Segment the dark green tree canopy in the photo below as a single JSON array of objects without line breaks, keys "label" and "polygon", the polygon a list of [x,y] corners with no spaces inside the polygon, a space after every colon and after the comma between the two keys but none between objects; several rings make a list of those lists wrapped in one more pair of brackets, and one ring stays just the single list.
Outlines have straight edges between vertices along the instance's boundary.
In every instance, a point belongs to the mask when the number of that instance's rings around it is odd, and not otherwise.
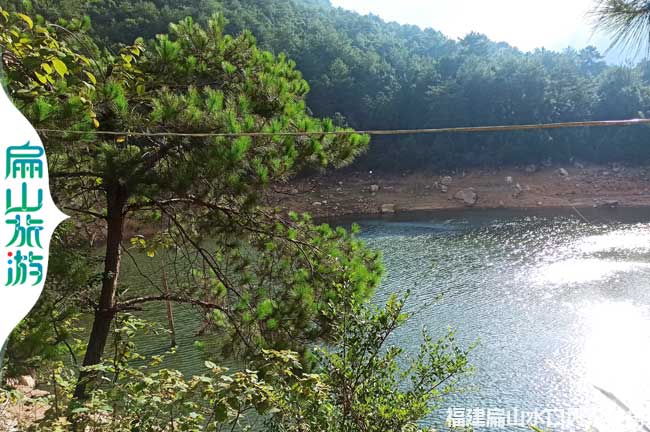
[{"label": "dark green tree canopy", "polygon": [[[618,67],[606,65],[600,53],[593,47],[555,52],[542,49],[524,53],[504,43],[491,41],[484,35],[472,33],[458,41],[451,40],[435,30],[384,22],[376,16],[364,16],[331,6],[327,1],[286,0],[220,0],[81,2],[74,0],[32,0],[34,10],[51,18],[90,16],[94,33],[108,44],[131,43],[139,35],[150,37],[162,32],[171,15],[180,20],[189,14],[203,24],[213,11],[220,11],[230,21],[224,31],[233,35],[250,30],[263,48],[275,53],[284,53],[295,62],[312,88],[305,100],[314,115],[335,118],[338,125],[347,125],[359,129],[399,129],[575,121],[599,118],[622,119],[646,114],[650,101],[641,97],[635,105],[623,110],[616,100],[600,100],[598,89],[607,78],[605,73]],[[370,150],[358,160],[357,166],[370,169],[383,168],[389,170],[448,168],[464,166],[535,163],[551,158],[559,161],[574,158],[597,162],[614,161],[640,162],[650,156],[644,145],[620,147],[616,141],[637,142],[645,139],[645,128],[599,129],[594,130],[467,135],[376,138]],[[643,11],[643,2],[617,1],[601,3],[608,6],[612,23],[624,23],[630,9]],[[634,73],[635,87],[650,87],[646,74]],[[627,15],[616,12],[624,7]]]}]

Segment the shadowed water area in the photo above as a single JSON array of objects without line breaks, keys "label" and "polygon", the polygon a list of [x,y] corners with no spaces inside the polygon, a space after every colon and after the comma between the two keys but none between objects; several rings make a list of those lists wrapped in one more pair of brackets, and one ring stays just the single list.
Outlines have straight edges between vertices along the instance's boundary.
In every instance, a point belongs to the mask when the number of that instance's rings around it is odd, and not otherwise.
[{"label": "shadowed water area", "polygon": [[[641,430],[629,413],[634,412],[645,424],[650,423],[650,373],[648,366],[650,337],[650,209],[574,212],[477,211],[413,214],[387,219],[350,218],[336,222],[342,224],[359,223],[368,246],[382,251],[387,272],[374,300],[381,303],[391,293],[411,292],[407,308],[417,315],[395,334],[391,342],[416,352],[424,325],[435,335],[443,335],[449,327],[455,328],[458,342],[465,347],[478,342],[470,357],[476,373],[464,382],[465,393],[448,398],[434,415],[437,424],[448,419],[472,419],[476,430],[531,430],[523,425],[532,423],[554,430],[591,430],[623,432]],[[200,318],[193,308],[175,308],[180,352],[169,361],[188,373],[200,372],[204,358],[200,350],[192,348]],[[153,353],[164,341],[151,337],[140,344]],[[164,322],[164,307],[146,314]]]}]

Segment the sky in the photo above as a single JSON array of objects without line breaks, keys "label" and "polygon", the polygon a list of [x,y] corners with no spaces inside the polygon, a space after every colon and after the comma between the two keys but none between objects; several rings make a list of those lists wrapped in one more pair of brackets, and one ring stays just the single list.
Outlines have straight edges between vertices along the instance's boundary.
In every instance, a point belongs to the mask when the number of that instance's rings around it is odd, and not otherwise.
[{"label": "sky", "polygon": [[[453,39],[458,39],[472,31],[483,33],[497,42],[504,41],[524,51],[528,51],[541,47],[554,50],[561,50],[569,46],[580,49],[588,45],[594,45],[604,53],[609,46],[609,38],[604,34],[593,32],[591,20],[587,15],[597,0],[403,0],[331,0],[333,5],[356,11],[363,14],[372,13],[388,21],[417,25],[423,28],[433,28]],[[614,50],[607,55],[607,61],[619,63],[628,60],[630,56]]]}]

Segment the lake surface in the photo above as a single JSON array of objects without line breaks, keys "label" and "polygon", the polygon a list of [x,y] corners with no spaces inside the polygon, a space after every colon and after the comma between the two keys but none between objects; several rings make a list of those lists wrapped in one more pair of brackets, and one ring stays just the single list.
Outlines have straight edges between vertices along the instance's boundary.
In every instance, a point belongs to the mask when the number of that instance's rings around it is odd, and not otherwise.
[{"label": "lake surface", "polygon": [[396,334],[392,342],[417,349],[421,328],[425,324],[433,334],[443,334],[448,326],[454,328],[461,344],[479,343],[471,355],[471,362],[476,368],[474,376],[464,384],[470,387],[466,393],[450,398],[436,414],[438,422],[448,419],[459,424],[462,418],[474,420],[476,430],[530,430],[525,424],[534,423],[552,430],[592,430],[621,432],[639,430],[639,426],[632,416],[598,388],[614,395],[645,423],[650,423],[650,223],[650,210],[628,210],[555,214],[496,211],[478,211],[429,215],[411,215],[402,220],[359,221],[369,246],[383,251],[387,274],[376,300],[381,301],[388,293],[412,290],[409,305],[418,315]]},{"label": "lake surface", "polygon": [[[434,335],[443,335],[449,326],[455,329],[460,345],[478,344],[469,357],[476,370],[464,383],[466,391],[445,401],[432,420],[438,425],[448,419],[458,424],[471,419],[476,431],[531,430],[525,424],[536,424],[550,430],[626,432],[640,430],[638,422],[650,422],[650,208],[572,212],[474,211],[413,214],[387,219],[349,219],[338,221],[343,224],[359,222],[368,245],[383,252],[387,273],[374,301],[381,302],[391,293],[411,292],[407,308],[417,315],[395,334],[391,342],[417,351],[423,325]],[[180,347],[191,346],[197,326],[196,312],[189,308],[176,308]],[[181,349],[174,366],[190,371],[204,363],[200,351]],[[161,342],[150,339],[152,348]]]}]

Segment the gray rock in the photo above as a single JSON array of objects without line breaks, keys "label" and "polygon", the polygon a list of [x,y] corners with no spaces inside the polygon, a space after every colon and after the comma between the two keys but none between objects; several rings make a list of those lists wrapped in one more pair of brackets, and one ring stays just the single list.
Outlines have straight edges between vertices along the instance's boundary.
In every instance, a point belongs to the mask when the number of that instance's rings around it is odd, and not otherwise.
[{"label": "gray rock", "polygon": [[601,208],[612,208],[610,209],[618,208],[620,204],[618,200],[606,200],[608,201],[604,201],[597,204],[596,207]]},{"label": "gray rock", "polygon": [[35,380],[32,376],[28,375],[24,375],[20,377],[18,381],[21,386],[23,386],[27,387],[31,389],[35,388],[36,384]]},{"label": "gray rock", "polygon": [[318,201],[317,201],[312,204],[314,207],[318,207],[322,206],[322,203]]},{"label": "gray rock", "polygon": [[454,179],[450,176],[445,176],[440,180],[440,184],[444,186],[449,186],[452,184],[453,180]]},{"label": "gray rock", "polygon": [[441,193],[447,193],[448,191],[448,186],[443,184],[441,185],[440,185],[439,189]]},{"label": "gray rock", "polygon": [[371,185],[369,189],[371,193],[375,193],[379,191],[381,186],[374,184],[372,185]]},{"label": "gray rock", "polygon": [[457,192],[454,196],[455,199],[463,202],[467,206],[472,206],[476,204],[478,200],[478,196],[473,189],[469,188],[470,189],[464,189]]},{"label": "gray rock", "polygon": [[516,183],[514,187],[513,197],[516,198],[518,198],[523,193],[523,189],[519,183]]},{"label": "gray rock", "polygon": [[391,214],[396,212],[395,205],[396,204],[383,204],[380,208],[380,212],[383,214]]},{"label": "gray rock", "polygon": [[558,174],[563,177],[568,177],[569,175],[568,171],[564,168],[559,168],[557,171]]},{"label": "gray rock", "polygon": [[511,183],[512,185],[514,181],[512,176],[507,176],[505,179],[506,183],[510,185]]},{"label": "gray rock", "polygon": [[579,162],[575,162],[574,165],[575,168],[579,169],[583,169],[585,168],[584,164],[583,164]]},{"label": "gray rock", "polygon": [[35,389],[31,391],[29,395],[32,398],[43,398],[49,396],[50,394],[48,391]]}]

